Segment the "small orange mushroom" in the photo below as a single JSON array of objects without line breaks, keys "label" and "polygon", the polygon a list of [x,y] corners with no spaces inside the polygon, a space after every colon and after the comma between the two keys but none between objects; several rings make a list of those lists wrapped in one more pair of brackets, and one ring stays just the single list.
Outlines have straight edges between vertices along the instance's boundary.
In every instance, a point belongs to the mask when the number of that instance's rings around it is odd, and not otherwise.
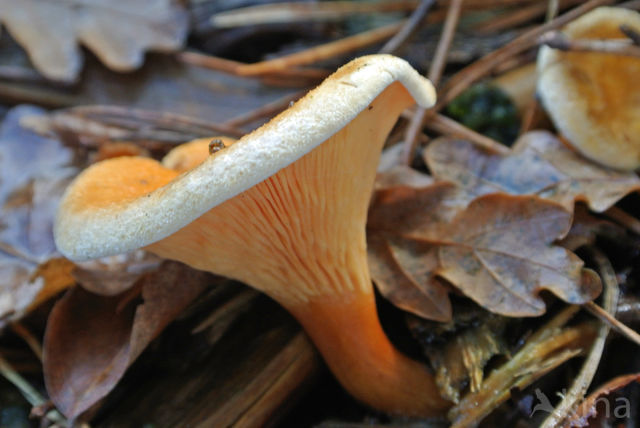
[{"label": "small orange mushroom", "polygon": [[[538,77],[537,90],[543,105],[557,128],[581,154],[604,165],[617,169],[632,170],[640,167],[640,87],[638,83],[640,76],[640,58],[597,52],[564,52],[544,45],[540,50],[537,61]],[[562,31],[569,39],[626,39],[619,26],[625,25],[636,31],[640,31],[640,13],[617,7],[600,7],[586,14],[565,26]]]},{"label": "small orange mushroom", "polygon": [[91,166],[72,183],[62,200],[55,227],[57,247],[69,258],[80,260],[123,252],[142,247],[163,257],[181,261],[190,266],[234,278],[265,292],[289,310],[303,326],[342,385],[359,400],[375,408],[392,413],[419,416],[440,415],[449,405],[440,397],[432,375],[421,364],[403,355],[390,343],[379,323],[367,262],[365,229],[367,210],[382,145],[401,112],[416,101],[422,106],[430,107],[436,99],[432,85],[402,60],[385,54],[359,58],[344,66],[285,112],[232,145],[209,155],[204,141],[168,154],[162,164],[146,158],[116,158]]}]

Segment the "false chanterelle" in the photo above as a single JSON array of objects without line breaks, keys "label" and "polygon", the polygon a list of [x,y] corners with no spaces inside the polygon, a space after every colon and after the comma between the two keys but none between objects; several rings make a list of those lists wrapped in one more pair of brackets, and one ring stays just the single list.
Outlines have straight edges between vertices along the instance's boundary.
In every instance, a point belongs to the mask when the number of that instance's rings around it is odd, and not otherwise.
[{"label": "false chanterelle", "polygon": [[54,230],[57,245],[63,254],[76,261],[130,251],[141,247],[163,257],[180,261],[193,267],[234,278],[264,292],[284,306],[300,322],[341,384],[357,399],[382,411],[418,416],[438,415],[449,405],[439,395],[432,375],[419,363],[398,352],[381,329],[367,263],[365,223],[381,148],[401,112],[415,102],[427,108],[435,101],[434,87],[402,59],[386,55],[363,56],[345,65],[283,113],[264,126],[211,155],[202,141],[168,155],[162,163],[142,157],[121,157],[100,162],[85,170],[69,187],[61,203]]}]

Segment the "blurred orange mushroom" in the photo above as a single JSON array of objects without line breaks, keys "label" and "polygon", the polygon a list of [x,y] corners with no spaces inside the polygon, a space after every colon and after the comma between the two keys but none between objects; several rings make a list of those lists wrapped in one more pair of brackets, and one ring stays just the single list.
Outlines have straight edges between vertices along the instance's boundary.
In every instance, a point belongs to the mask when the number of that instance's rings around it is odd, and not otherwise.
[{"label": "blurred orange mushroom", "polygon": [[[632,170],[640,167],[640,87],[638,83],[640,76],[640,58],[604,52],[567,52],[542,46],[537,59],[538,77],[537,90],[543,105],[560,133],[566,137],[572,146],[585,156],[604,165],[617,169]],[[620,28],[623,24],[640,33],[640,14],[629,9],[610,7],[600,7],[586,14],[564,27],[562,31],[569,39],[622,39],[627,38]]]}]

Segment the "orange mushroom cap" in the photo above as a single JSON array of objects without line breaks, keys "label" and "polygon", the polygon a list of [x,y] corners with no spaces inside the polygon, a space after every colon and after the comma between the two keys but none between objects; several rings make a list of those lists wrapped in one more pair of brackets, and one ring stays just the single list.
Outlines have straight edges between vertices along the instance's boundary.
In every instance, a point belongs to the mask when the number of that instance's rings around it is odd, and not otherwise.
[{"label": "orange mushroom cap", "polygon": [[194,168],[182,173],[174,170],[181,146],[161,163],[145,158],[117,158],[91,166],[72,183],[62,201],[55,228],[56,241],[61,251],[70,258],[84,259],[145,247],[148,251],[201,269],[234,278],[266,293],[286,307],[303,325],[337,378],[352,395],[371,406],[388,412],[424,416],[440,414],[448,405],[439,395],[432,376],[423,366],[395,350],[380,327],[367,262],[365,229],[367,210],[382,145],[401,112],[415,101],[427,108],[436,100],[432,85],[404,61],[386,54],[359,58],[347,64],[286,111],[267,124],[228,147],[210,155],[202,142],[189,146],[202,154],[187,157],[200,160],[188,164]]},{"label": "orange mushroom cap", "polygon": [[[544,46],[540,50],[537,61],[538,75],[537,90],[545,109],[549,114],[556,127],[580,153],[595,161],[614,168],[630,170],[640,167],[640,88],[638,81],[640,74],[640,58],[597,52],[565,52]],[[640,31],[640,14],[634,11],[616,7],[600,7],[586,14],[565,26],[562,31],[569,39],[622,39],[626,37],[619,28],[625,24],[636,31]]]}]

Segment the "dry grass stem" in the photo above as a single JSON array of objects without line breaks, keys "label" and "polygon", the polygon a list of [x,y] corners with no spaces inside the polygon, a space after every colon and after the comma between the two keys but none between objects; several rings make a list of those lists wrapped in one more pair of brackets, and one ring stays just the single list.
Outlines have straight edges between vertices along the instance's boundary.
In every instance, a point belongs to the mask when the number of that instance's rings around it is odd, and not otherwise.
[{"label": "dry grass stem", "polygon": [[[439,42],[433,59],[430,65],[428,76],[436,88],[442,75],[446,62],[447,55],[457,27],[463,2],[462,0],[451,0]],[[411,163],[427,114],[427,112],[424,108],[418,107],[407,128],[404,145],[403,162],[408,165]]]},{"label": "dry grass stem", "polygon": [[41,362],[43,357],[43,353],[42,346],[38,339],[34,336],[32,332],[19,322],[17,322],[10,325],[13,332],[21,337]]},{"label": "dry grass stem", "polygon": [[270,118],[289,107],[291,103],[302,97],[307,92],[305,89],[301,91],[297,91],[287,95],[273,102],[267,104],[259,108],[233,118],[223,123],[223,125],[235,128],[238,128],[264,118]]},{"label": "dry grass stem", "polygon": [[537,45],[538,39],[542,34],[559,28],[597,7],[613,3],[615,0],[590,0],[585,3],[565,13],[552,21],[528,31],[518,37],[511,42],[483,57],[455,74],[439,94],[439,99],[434,109],[439,111],[457,96],[474,83],[492,72],[496,66],[512,57],[521,53]]},{"label": "dry grass stem", "polygon": [[489,152],[505,155],[510,153],[510,149],[504,145],[471,129],[448,117],[438,114],[434,114],[430,120],[426,122],[425,126],[429,129],[444,135],[449,135],[465,139],[482,148],[491,151]]},{"label": "dry grass stem", "polygon": [[540,44],[546,45],[552,48],[564,51],[585,52],[595,52],[619,55],[635,57],[640,57],[640,47],[635,44],[632,40],[607,40],[585,39],[570,39],[565,35],[558,31],[551,31],[541,36],[539,40]]},{"label": "dry grass stem", "polygon": [[247,64],[237,67],[236,74],[243,76],[252,76],[278,72],[293,67],[311,64],[349,53],[380,42],[392,36],[398,32],[406,22],[406,19],[398,22],[341,39],[285,56],[252,64]]},{"label": "dry grass stem", "polygon": [[608,217],[623,226],[630,231],[640,236],[640,220],[629,214],[623,210],[614,206],[603,213]]},{"label": "dry grass stem", "polygon": [[[600,362],[610,327],[608,323],[602,323],[598,329],[597,335],[588,353],[580,371],[574,379],[569,391],[565,394],[561,401],[550,415],[545,420],[541,426],[543,428],[552,428],[557,426],[568,416],[574,411],[576,407],[584,397],[592,381]],[[600,252],[591,247],[590,251],[593,255],[599,271],[601,275],[604,287],[603,300],[604,312],[611,314],[615,312],[617,306],[619,295],[619,288],[615,276],[615,272],[608,259]]]},{"label": "dry grass stem", "polygon": [[398,50],[404,43],[417,29],[424,19],[428,12],[434,4],[436,0],[422,0],[405,24],[379,51],[381,53],[391,54]]}]

